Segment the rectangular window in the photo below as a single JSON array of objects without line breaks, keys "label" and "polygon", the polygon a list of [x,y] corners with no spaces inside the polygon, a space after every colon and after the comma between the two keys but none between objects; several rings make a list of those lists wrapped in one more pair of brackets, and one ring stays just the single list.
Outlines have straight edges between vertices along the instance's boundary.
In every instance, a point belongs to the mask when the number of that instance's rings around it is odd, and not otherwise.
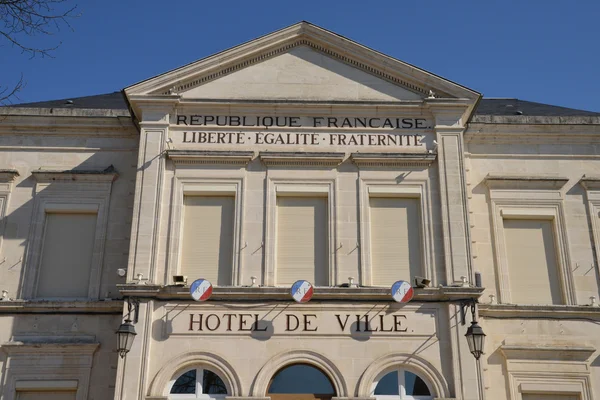
[{"label": "rectangular window", "polygon": [[412,282],[416,275],[422,275],[421,256],[420,204],[418,199],[412,198],[373,197],[369,198],[370,211],[372,285],[379,286],[391,286],[396,280],[404,280]]},{"label": "rectangular window", "polygon": [[307,280],[316,286],[325,286],[329,285],[328,250],[329,246],[328,239],[328,202],[326,197],[292,197],[282,196],[277,198],[277,229],[276,237],[277,242],[276,281],[278,285],[289,285],[300,279]]},{"label": "rectangular window", "polygon": [[37,298],[87,298],[89,293],[90,274],[95,237],[97,214],[85,213],[46,213],[41,264],[37,287]]},{"label": "rectangular window", "polygon": [[42,399],[47,400],[76,400],[76,391],[72,391],[17,391],[17,400],[38,400]]},{"label": "rectangular window", "polygon": [[207,279],[214,285],[225,286],[232,285],[233,239],[235,208],[235,196],[184,196],[183,229],[183,238],[180,274],[188,277],[189,282],[201,278]]},{"label": "rectangular window", "polygon": [[503,219],[509,271],[509,280],[512,302],[516,304],[563,304],[558,274],[558,269],[552,220]]}]

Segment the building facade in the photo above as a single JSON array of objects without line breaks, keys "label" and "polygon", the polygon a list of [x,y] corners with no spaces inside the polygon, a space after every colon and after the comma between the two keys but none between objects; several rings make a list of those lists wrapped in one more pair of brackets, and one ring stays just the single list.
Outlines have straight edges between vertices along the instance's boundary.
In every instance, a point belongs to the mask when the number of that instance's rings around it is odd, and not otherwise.
[{"label": "building facade", "polygon": [[[600,114],[511,99],[486,99],[476,92],[308,23],[303,22],[123,89],[121,93],[0,108],[0,290],[0,399],[182,399],[186,398],[271,399],[337,398],[368,399],[590,400],[600,395],[600,323],[598,258],[600,247]],[[481,359],[475,360],[464,336],[472,320],[477,320],[487,335]],[[119,358],[115,330],[128,319],[137,332],[129,353]],[[394,302],[389,287],[401,279],[414,286],[411,302]],[[212,283],[212,294],[207,301],[194,301],[189,286],[200,277]],[[312,299],[296,303],[289,292],[299,279],[313,283]]]}]

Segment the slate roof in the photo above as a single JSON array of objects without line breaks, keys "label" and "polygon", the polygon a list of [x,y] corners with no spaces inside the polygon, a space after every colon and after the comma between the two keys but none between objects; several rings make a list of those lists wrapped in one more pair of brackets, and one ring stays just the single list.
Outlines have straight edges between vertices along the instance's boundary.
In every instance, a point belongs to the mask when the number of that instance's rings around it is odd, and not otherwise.
[{"label": "slate roof", "polygon": [[[482,98],[479,104],[475,114],[480,115],[505,116],[512,115],[537,116],[555,116],[559,117],[576,116],[600,116],[600,112],[595,112],[580,110],[510,98]],[[105,94],[57,100],[12,105],[9,107],[54,108],[100,109],[127,110],[127,104],[121,92],[114,92]]]}]

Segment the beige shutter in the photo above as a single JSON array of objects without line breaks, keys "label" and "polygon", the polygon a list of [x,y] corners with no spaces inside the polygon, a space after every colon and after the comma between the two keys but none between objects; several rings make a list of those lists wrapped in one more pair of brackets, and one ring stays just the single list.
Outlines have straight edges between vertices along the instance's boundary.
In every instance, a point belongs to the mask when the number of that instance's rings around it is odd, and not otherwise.
[{"label": "beige shutter", "polygon": [[314,286],[325,286],[329,284],[328,251],[329,247],[328,238],[328,221],[327,198],[321,197],[277,197],[277,236],[276,281],[278,285],[287,285],[301,279],[310,281]]},{"label": "beige shutter", "polygon": [[233,238],[235,207],[235,198],[231,196],[184,196],[183,239],[180,274],[188,277],[188,282],[201,278],[207,279],[214,285],[226,286],[232,284]]},{"label": "beige shutter", "polygon": [[371,263],[372,273],[372,284],[378,286],[391,286],[396,280],[405,280],[412,283],[415,275],[422,275],[422,260],[420,217],[420,204],[418,199],[410,198],[371,197],[370,202]]},{"label": "beige shutter", "polygon": [[572,394],[544,394],[522,393],[522,400],[579,400],[582,398],[578,395]]},{"label": "beige shutter", "polygon": [[76,400],[76,391],[17,391],[17,400]]},{"label": "beige shutter", "polygon": [[504,231],[508,261],[510,288],[512,300],[514,304],[563,304],[559,281],[553,227],[553,222],[546,220],[534,220],[504,219]]},{"label": "beige shutter", "polygon": [[42,298],[62,297],[67,298],[88,298],[89,289],[90,271],[95,238],[97,214],[57,213],[47,213],[43,238],[42,258],[37,286],[37,297]]}]

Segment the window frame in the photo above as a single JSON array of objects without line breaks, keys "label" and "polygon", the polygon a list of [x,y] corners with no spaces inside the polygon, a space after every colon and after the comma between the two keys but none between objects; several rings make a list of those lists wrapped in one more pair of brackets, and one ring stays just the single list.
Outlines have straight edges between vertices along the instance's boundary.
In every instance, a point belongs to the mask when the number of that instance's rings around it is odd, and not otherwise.
[{"label": "window frame", "polygon": [[[171,282],[171,275],[181,275],[181,258],[183,254],[184,204],[184,196],[229,196],[234,197],[234,207],[235,213],[234,217],[231,270],[231,286],[241,286],[241,245],[243,238],[244,181],[242,177],[234,178],[202,178],[176,174],[171,205],[170,232],[172,232],[167,259],[167,264],[164,279],[167,284]],[[218,282],[211,282],[215,287]],[[181,174],[181,170],[177,171]]]},{"label": "window frame", "polygon": [[[168,384],[167,397],[169,400],[182,399],[224,399],[229,396],[232,394],[206,394],[202,393],[203,376],[204,370],[208,370],[218,376],[225,385],[227,392],[230,392],[224,379],[216,372],[203,366],[197,366],[195,367],[186,369],[176,374],[173,379],[170,380]],[[196,370],[196,379],[195,383],[196,393],[192,394],[185,394],[171,393],[172,388],[176,381],[184,374],[194,369]]]},{"label": "window frame", "polygon": [[[371,389],[370,397],[374,398],[377,400],[432,400],[436,397],[432,393],[434,393],[429,383],[418,374],[406,368],[396,367],[397,368],[387,369],[380,373],[373,382]],[[412,373],[423,381],[427,387],[430,393],[428,396],[414,396],[406,394],[405,381],[405,373],[407,372]],[[393,372],[397,373],[398,377],[398,385],[399,395],[376,395],[375,392],[377,386],[382,378]]]},{"label": "window frame", "polygon": [[431,285],[435,287],[438,280],[437,275],[433,269],[435,264],[433,257],[435,257],[433,232],[431,216],[431,203],[429,182],[422,180],[404,180],[400,182],[387,180],[367,179],[361,178],[359,184],[359,203],[360,215],[359,220],[360,238],[359,245],[361,249],[360,272],[360,285],[367,286],[372,286],[373,273],[371,239],[370,199],[379,197],[416,199],[419,201],[420,223],[421,258],[420,275],[432,281]]},{"label": "window frame", "polygon": [[[265,286],[278,286],[276,277],[277,271],[277,200],[277,196],[312,197],[327,197],[328,222],[328,286],[333,286],[337,284],[339,278],[337,274],[337,253],[336,249],[337,227],[337,207],[336,184],[335,179],[328,180],[284,179],[278,179],[267,177],[266,209],[265,244],[265,267],[263,279]],[[279,287],[287,287],[287,285],[279,285]]]},{"label": "window frame", "polygon": [[97,215],[89,283],[88,294],[87,298],[43,297],[48,300],[98,300],[100,296],[101,279],[104,261],[104,252],[107,230],[112,183],[117,176],[115,172],[103,173],[76,173],[71,171],[67,173],[52,173],[38,172],[34,174],[36,182],[31,221],[28,238],[28,244],[24,262],[25,269],[23,282],[19,294],[20,298],[29,299],[37,298],[37,289],[41,266],[46,218],[46,213],[93,213]]},{"label": "window frame", "polygon": [[566,180],[558,178],[493,177],[487,176],[486,181],[489,191],[492,237],[495,254],[496,278],[499,304],[512,304],[509,275],[508,256],[505,238],[504,219],[540,219],[552,221],[556,252],[556,257],[558,270],[559,284],[564,305],[572,305],[577,304],[575,294],[571,264],[562,193],[560,189]]}]

